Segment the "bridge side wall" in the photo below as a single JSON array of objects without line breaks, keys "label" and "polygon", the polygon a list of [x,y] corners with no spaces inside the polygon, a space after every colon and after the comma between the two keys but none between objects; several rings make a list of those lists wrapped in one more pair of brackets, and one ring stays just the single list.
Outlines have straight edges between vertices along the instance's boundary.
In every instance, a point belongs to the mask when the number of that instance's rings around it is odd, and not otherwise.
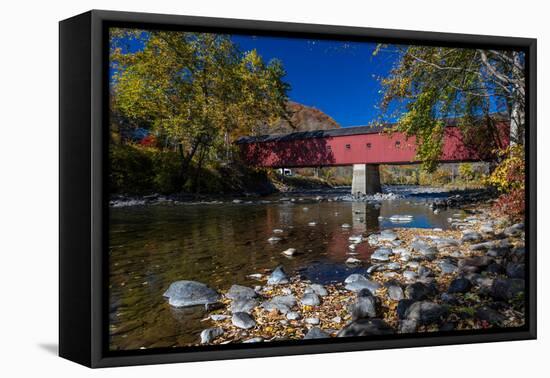
[{"label": "bridge side wall", "polygon": [[[401,133],[373,133],[366,134],[320,138],[275,141],[271,142],[249,143],[240,144],[243,159],[251,165],[276,168],[288,167],[335,166],[361,164],[402,164],[417,163],[416,156],[416,141],[414,137],[407,138]],[[455,127],[446,127],[445,132],[441,162],[473,161],[486,160],[492,158],[492,147],[475,149],[466,145],[459,128]],[[501,138],[501,149],[509,144],[508,129],[508,123],[502,123],[498,127]]]}]

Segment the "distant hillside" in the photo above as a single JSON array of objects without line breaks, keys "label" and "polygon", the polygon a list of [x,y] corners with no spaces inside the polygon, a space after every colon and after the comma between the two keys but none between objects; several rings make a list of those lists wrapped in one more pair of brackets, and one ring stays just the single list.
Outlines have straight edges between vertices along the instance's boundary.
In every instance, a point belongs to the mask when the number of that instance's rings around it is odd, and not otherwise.
[{"label": "distant hillside", "polygon": [[261,129],[261,134],[280,134],[289,133],[295,131],[325,130],[339,128],[341,127],[334,119],[325,113],[318,109],[294,102],[289,101],[287,107],[290,114],[290,122],[283,120],[278,121],[273,125],[269,127],[266,126]]}]

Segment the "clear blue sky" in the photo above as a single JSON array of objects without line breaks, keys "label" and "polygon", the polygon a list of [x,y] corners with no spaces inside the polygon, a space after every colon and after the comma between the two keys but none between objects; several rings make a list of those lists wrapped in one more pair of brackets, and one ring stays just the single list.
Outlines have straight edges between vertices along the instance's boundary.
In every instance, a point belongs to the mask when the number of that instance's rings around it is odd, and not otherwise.
[{"label": "clear blue sky", "polygon": [[394,53],[382,52],[376,56],[372,55],[377,44],[372,43],[317,40],[290,38],[242,36],[232,36],[233,41],[244,51],[256,49],[266,61],[275,58],[281,60],[287,73],[286,80],[291,86],[289,96],[291,100],[319,109],[335,119],[342,127],[367,124],[380,115],[377,106],[380,99],[380,86],[377,78],[386,75],[397,57]]}]

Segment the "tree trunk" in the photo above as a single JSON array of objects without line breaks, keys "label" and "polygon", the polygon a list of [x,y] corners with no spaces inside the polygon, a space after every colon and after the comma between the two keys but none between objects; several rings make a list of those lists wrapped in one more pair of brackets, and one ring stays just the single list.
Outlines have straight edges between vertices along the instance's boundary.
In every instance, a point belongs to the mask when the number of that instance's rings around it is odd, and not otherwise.
[{"label": "tree trunk", "polygon": [[[520,100],[522,96],[521,88],[514,84],[512,92],[512,106],[510,118],[510,145],[517,145],[515,144],[524,145],[525,110],[524,107],[524,102]],[[513,73],[514,78],[522,75],[521,70],[522,63],[518,52],[514,52],[513,55],[514,60]]]},{"label": "tree trunk", "polygon": [[502,88],[510,94],[507,97],[509,109],[510,121],[510,145],[524,144],[525,110],[525,81],[524,64],[518,51],[514,52],[511,59],[504,54],[494,51],[491,52],[502,60],[512,64],[511,72],[511,76],[498,71],[491,63],[485,50],[477,50],[480,52],[481,60],[485,66],[488,72],[494,79],[494,83]]},{"label": "tree trunk", "polygon": [[200,180],[202,171],[202,167],[206,153],[207,149],[207,146],[202,146],[202,147],[199,153],[199,160],[196,169],[193,182],[193,191],[198,194],[200,191]]},{"label": "tree trunk", "polygon": [[229,132],[227,131],[225,131],[224,139],[226,152],[226,158],[225,156],[226,162],[227,163],[229,163],[231,160],[230,140]]},{"label": "tree trunk", "polygon": [[179,179],[182,187],[186,184],[187,178],[187,173],[191,162],[200,144],[198,141],[195,141],[192,146],[191,150],[186,156],[183,150],[183,144],[180,143],[178,146],[179,153],[181,161],[181,166],[179,175]]}]

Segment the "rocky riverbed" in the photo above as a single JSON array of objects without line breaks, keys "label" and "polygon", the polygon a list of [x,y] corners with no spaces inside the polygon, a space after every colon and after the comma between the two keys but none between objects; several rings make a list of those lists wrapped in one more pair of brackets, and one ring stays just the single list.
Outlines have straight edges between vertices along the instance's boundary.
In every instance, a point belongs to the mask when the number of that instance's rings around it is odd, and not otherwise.
[{"label": "rocky riverbed", "polygon": [[[361,336],[440,331],[483,329],[499,327],[521,327],[525,321],[525,237],[523,224],[510,224],[504,219],[495,217],[488,205],[463,208],[468,215],[449,219],[450,229],[400,228],[387,229],[376,233],[364,233],[349,235],[348,251],[343,258],[346,264],[353,267],[363,267],[360,272],[351,274],[341,281],[322,285],[310,282],[299,274],[289,274],[281,267],[266,271],[252,271],[247,274],[258,282],[255,286],[243,286],[237,281],[228,290],[221,292],[204,284],[193,281],[174,281],[164,294],[170,307],[206,306],[208,312],[202,321],[204,328],[194,344],[219,344]],[[376,250],[366,259],[354,253],[363,244],[367,244]],[[281,253],[290,256],[301,251],[286,247]],[[433,205],[434,212],[439,207],[454,204]],[[342,233],[347,231],[343,224]]]},{"label": "rocky riverbed", "polygon": [[245,193],[238,196],[230,195],[200,195],[181,193],[182,194],[163,195],[158,193],[142,196],[113,195],[108,205],[113,208],[120,208],[136,206],[206,205],[219,205],[231,203],[238,204],[262,204],[282,202],[299,202],[311,200],[316,201],[341,202],[357,202],[376,203],[404,198],[429,199],[428,205],[435,210],[450,207],[459,207],[474,202],[487,201],[494,197],[494,193],[487,189],[451,190],[443,188],[416,186],[396,186],[384,185],[381,193],[357,196],[350,194],[351,187],[343,187],[327,188],[316,190],[297,190],[285,192],[288,196],[277,196],[274,200],[273,196],[261,196],[255,193]]}]

